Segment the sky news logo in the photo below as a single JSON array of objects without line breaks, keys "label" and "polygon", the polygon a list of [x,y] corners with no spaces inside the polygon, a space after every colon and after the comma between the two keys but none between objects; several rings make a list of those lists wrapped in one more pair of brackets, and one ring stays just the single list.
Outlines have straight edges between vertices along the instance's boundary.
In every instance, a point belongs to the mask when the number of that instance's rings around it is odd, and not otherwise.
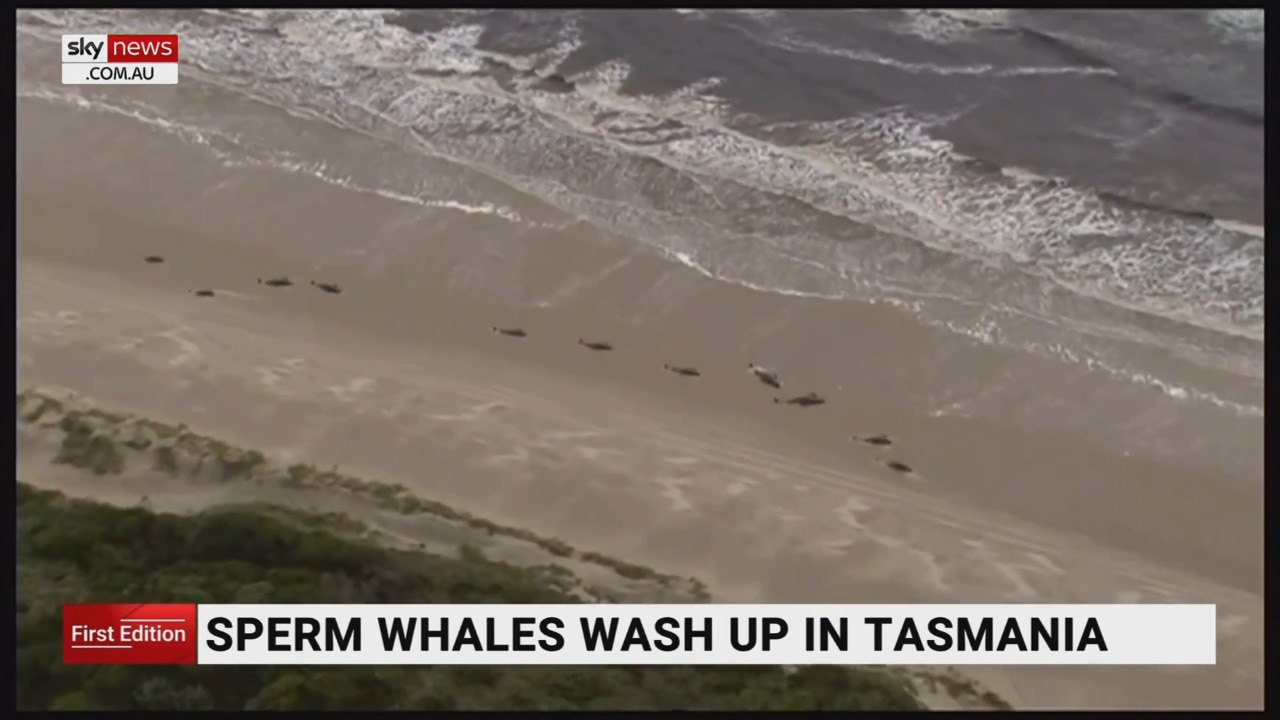
[{"label": "sky news logo", "polygon": [[62,35],[62,66],[63,84],[143,84],[172,85],[178,82],[179,40],[178,35]]}]

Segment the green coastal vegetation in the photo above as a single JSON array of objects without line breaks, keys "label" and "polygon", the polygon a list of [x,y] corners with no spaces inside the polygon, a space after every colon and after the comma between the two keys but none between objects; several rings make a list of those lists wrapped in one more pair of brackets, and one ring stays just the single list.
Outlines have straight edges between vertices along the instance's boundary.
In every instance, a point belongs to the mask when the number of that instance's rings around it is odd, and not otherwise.
[{"label": "green coastal vegetation", "polygon": [[685,601],[707,600],[702,584],[573,548],[562,542],[494,524],[440,504],[415,498],[400,486],[367,482],[307,466],[275,467],[265,457],[174,426],[84,407],[63,397],[29,391],[18,396],[22,431],[51,436],[54,464],[75,468],[92,482],[112,483],[112,477],[134,470],[188,482],[195,472],[219,482],[276,482],[287,487],[320,487],[357,493],[401,514],[438,517],[487,537],[507,536],[542,549],[549,561],[541,565],[517,565],[495,558],[469,542],[448,550],[396,546],[353,517],[257,503],[226,505],[181,515],[156,511],[145,504],[119,508],[18,482],[18,708],[25,710],[908,710],[923,708],[916,691],[921,679],[974,707],[1007,708],[997,697],[953,676],[915,677],[885,668],[817,667],[449,667],[65,666],[61,658],[61,604],[72,602],[349,603],[562,603],[611,601],[606,591],[583,581],[570,566],[606,568],[622,582],[646,582],[655,589],[679,593]]}]

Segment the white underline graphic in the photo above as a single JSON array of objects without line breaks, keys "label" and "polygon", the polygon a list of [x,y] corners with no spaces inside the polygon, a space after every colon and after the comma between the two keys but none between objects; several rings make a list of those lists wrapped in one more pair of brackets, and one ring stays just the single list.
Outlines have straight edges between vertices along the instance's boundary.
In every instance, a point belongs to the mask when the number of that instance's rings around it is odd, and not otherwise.
[{"label": "white underline graphic", "polygon": [[71,645],[71,649],[132,649],[133,645]]},{"label": "white underline graphic", "polygon": [[160,623],[181,623],[186,621],[179,619],[140,619],[127,618],[119,620],[122,622],[137,622]]}]

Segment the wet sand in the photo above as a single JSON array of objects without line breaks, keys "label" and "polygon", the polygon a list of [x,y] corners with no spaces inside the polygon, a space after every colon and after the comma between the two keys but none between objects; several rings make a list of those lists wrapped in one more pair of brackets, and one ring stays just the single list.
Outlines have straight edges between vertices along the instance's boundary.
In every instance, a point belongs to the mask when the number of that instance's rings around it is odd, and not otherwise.
[{"label": "wet sand", "polygon": [[[388,229],[410,224],[422,209],[258,168],[225,168],[170,138],[100,115],[78,136],[68,111],[23,101],[18,122],[33,139],[20,148],[19,384],[63,385],[138,412],[163,416],[291,458],[389,478],[474,512],[672,572],[701,576],[720,600],[793,602],[1216,602],[1220,608],[1219,666],[1187,669],[1020,668],[975,673],[1017,705],[1035,707],[1192,708],[1261,707],[1261,489],[1210,464],[1177,467],[1078,437],[1023,433],[1017,426],[931,415],[911,390],[917,376],[997,377],[1019,358],[961,349],[940,358],[930,331],[908,324],[893,307],[819,303],[717,284],[657,257],[566,230],[504,237],[508,224],[472,216],[413,241]],[[576,273],[575,291],[551,308],[523,308],[468,288],[500,285],[517,293],[558,287]],[[781,370],[785,397],[813,390],[830,399],[821,408],[781,406],[745,369],[752,360]],[[108,137],[120,159],[94,172],[65,158],[91,155],[94,138]],[[849,435],[881,432],[897,438],[887,450],[849,442]],[[610,341],[616,350],[596,354],[574,344],[579,337]],[[663,363],[698,366],[702,378],[682,378],[662,370]],[[291,275],[294,287],[270,289],[256,279]],[[889,458],[909,463],[917,473],[903,476],[882,465]],[[524,327],[524,340],[496,335],[493,325]],[[306,282],[339,282],[342,295],[322,294]],[[205,286],[217,293],[204,299],[188,292]]]}]

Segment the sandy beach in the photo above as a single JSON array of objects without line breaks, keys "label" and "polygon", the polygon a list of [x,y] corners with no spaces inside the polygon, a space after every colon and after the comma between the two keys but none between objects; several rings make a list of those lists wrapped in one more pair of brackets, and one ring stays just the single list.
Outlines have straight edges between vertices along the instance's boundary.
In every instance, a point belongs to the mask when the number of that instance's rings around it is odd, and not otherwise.
[{"label": "sandy beach", "polygon": [[[528,222],[360,192],[317,176],[224,161],[215,136],[200,137],[30,94],[19,98],[19,388],[57,385],[138,414],[170,420],[265,451],[281,462],[307,462],[389,480],[482,516],[707,583],[716,600],[744,602],[1205,602],[1219,605],[1219,664],[1208,668],[977,668],[969,672],[1019,708],[1262,708],[1262,423],[1232,425],[1207,438],[1217,412],[999,348],[946,338],[889,304],[839,302],[762,292],[716,280],[509,192],[498,179],[436,163],[429,171],[502,196]],[[220,494],[157,488],[140,479],[76,481],[23,463],[25,480],[120,503],[146,494],[159,503],[220,503]],[[188,109],[217,106],[247,127],[277,129],[283,111],[186,85],[164,100]],[[319,124],[305,129],[305,141],[371,166],[398,161],[393,149],[362,135]],[[780,370],[783,389],[766,388],[747,372],[752,361]],[[812,391],[828,401],[810,409],[772,402]],[[1176,371],[1233,383],[1227,373],[1170,362]],[[874,448],[849,437],[877,433],[893,437],[893,445]],[[664,372],[663,364],[697,367],[697,378]],[[1004,395],[985,399],[979,390],[1005,378]],[[578,339],[610,342],[612,352],[591,352]],[[523,328],[524,339],[494,334],[493,326]],[[320,293],[310,281],[337,283],[341,294]],[[279,275],[294,285],[275,289],[258,282]],[[117,109],[142,89],[118,88]],[[1001,412],[967,412],[985,402]]]},{"label": "sandy beach", "polygon": [[[944,458],[974,455],[951,427],[907,426],[891,399],[864,388],[847,388],[829,408],[778,407],[746,371],[748,354],[711,350],[716,340],[657,323],[607,324],[591,310],[507,311],[440,296],[429,279],[375,278],[331,261],[319,270],[302,258],[288,264],[288,247],[266,247],[201,217],[185,226],[149,211],[174,183],[156,165],[139,167],[133,183],[155,182],[150,192],[77,189],[41,179],[57,172],[26,151],[22,161],[19,314],[22,383],[60,384],[137,411],[176,419],[297,458],[397,478],[433,496],[508,522],[552,531],[574,542],[707,580],[717,597],[749,601],[1142,601],[1217,602],[1222,616],[1221,664],[1209,671],[1009,669],[1013,701],[1040,707],[1247,707],[1261,704],[1261,609],[1258,578],[1242,572],[1221,579],[1220,552],[1260,552],[1231,536],[1249,525],[1203,512],[1224,502],[1221,491],[1202,486],[1203,499],[1132,497],[1095,482],[1086,491],[1095,501],[1071,506],[1054,497],[1052,476],[1088,484],[1091,472],[1039,467],[1037,485],[1020,481],[1019,462],[1033,463],[1035,448],[1023,445],[964,474]],[[299,228],[272,228],[271,237],[290,237],[352,216],[398,210],[375,198],[331,218],[317,212],[334,190],[304,181],[276,193],[311,196],[313,212],[278,218]],[[1042,495],[1035,508],[1076,533],[1047,529],[965,499],[956,486],[980,492],[1003,485],[1007,494]],[[902,438],[891,454],[919,467],[919,477],[902,477],[878,464],[875,451],[848,442],[848,434],[883,431]],[[661,270],[639,258],[610,289],[619,305],[663,282]],[[1115,536],[1164,547],[1165,557],[1147,561],[1088,531],[1119,511],[1129,522]],[[256,278],[276,274],[330,278],[348,288],[340,295],[259,286]],[[708,287],[704,313],[742,299],[744,317],[753,317],[747,294]],[[591,353],[573,344],[582,335],[609,339],[619,348],[610,354]],[[700,366],[705,377],[690,381],[661,371],[664,361]],[[493,334],[492,325],[523,325],[531,336],[518,341]],[[166,263],[153,267],[140,260],[148,252],[164,252]],[[1187,532],[1191,523],[1214,525],[1215,536]],[[1260,512],[1260,505],[1241,502],[1237,518]],[[195,298],[189,288],[215,287],[214,298]],[[24,107],[23,126],[34,126],[39,110]],[[1194,566],[1201,574],[1164,569],[1158,563]],[[754,329],[798,311],[783,307]],[[1178,487],[1195,492],[1195,477]]]}]

